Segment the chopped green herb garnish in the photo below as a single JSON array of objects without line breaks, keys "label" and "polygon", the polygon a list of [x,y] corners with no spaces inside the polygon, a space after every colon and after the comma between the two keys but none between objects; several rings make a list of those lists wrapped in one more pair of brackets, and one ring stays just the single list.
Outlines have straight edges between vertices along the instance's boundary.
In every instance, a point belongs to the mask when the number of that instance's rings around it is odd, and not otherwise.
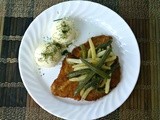
[{"label": "chopped green herb garnish", "polygon": [[67,33],[69,32],[71,28],[70,27],[66,22],[67,21],[63,21],[61,24],[61,28],[60,26],[62,32],[61,37],[64,39],[68,37]]},{"label": "chopped green herb garnish", "polygon": [[63,50],[65,51],[62,51],[61,55],[65,55],[69,53],[68,50]]},{"label": "chopped green herb garnish", "polygon": [[45,57],[43,58],[48,59],[50,55],[51,57],[54,53],[55,52],[51,52],[49,53],[40,53]]},{"label": "chopped green herb garnish", "polygon": [[63,19],[61,18],[57,19],[53,21],[58,21]]}]

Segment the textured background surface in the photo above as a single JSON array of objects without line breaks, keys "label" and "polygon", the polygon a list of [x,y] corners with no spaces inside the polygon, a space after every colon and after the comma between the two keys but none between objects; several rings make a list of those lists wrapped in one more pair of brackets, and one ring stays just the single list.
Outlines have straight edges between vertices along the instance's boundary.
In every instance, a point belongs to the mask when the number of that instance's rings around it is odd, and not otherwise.
[{"label": "textured background surface", "polygon": [[[107,119],[126,120],[160,120],[160,6],[160,0],[92,0],[92,1],[100,3],[110,8],[116,12],[125,19],[133,31],[137,39],[140,48],[141,58],[141,69],[137,85],[132,93],[125,103],[118,109],[109,115],[100,119],[103,120]],[[19,72],[18,67],[18,61],[17,61],[19,46],[24,33],[27,28],[34,18],[44,10],[49,7],[64,0],[0,0],[0,119],[6,119],[19,120],[23,119],[30,120],[35,119],[56,120],[60,120],[60,119],[48,113],[38,106],[32,99],[28,94],[22,83]]]}]

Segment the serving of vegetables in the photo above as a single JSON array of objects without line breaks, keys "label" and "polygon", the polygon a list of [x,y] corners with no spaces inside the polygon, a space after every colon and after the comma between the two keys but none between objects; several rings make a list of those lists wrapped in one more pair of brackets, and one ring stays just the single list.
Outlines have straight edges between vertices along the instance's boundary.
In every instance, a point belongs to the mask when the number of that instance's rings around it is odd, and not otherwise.
[{"label": "serving of vegetables", "polygon": [[84,44],[80,46],[81,53],[81,57],[79,59],[71,58],[67,58],[67,62],[72,65],[73,71],[68,74],[69,81],[77,81],[78,83],[78,85],[74,93],[76,95],[80,94],[81,98],[81,99],[85,99],[92,90],[101,90],[108,94],[110,90],[110,83],[112,74],[115,70],[115,69],[119,67],[119,64],[115,62],[117,58],[117,56],[113,53],[111,44],[113,40],[109,40],[105,43],[95,46],[91,39],[89,39],[89,48],[87,48]]}]

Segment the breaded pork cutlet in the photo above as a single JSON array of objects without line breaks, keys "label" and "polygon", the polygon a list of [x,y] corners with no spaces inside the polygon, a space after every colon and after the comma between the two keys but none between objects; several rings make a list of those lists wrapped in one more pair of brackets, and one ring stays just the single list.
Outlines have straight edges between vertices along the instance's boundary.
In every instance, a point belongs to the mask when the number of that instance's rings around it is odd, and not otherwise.
[{"label": "breaded pork cutlet", "polygon": [[[68,77],[66,76],[72,71],[73,71],[71,64],[68,64],[66,60],[68,58],[80,58],[81,54],[80,49],[81,51],[80,47],[75,47],[72,52],[66,56],[67,57],[63,60],[61,69],[59,74],[57,78],[56,78],[51,86],[51,93],[52,91],[53,95],[63,97],[72,98],[78,100],[82,99],[80,98],[82,97],[78,94],[79,95],[74,95],[74,92],[78,85],[78,82],[69,81]],[[86,98],[87,101],[91,101],[96,100],[106,95],[104,91],[92,90],[88,95]],[[112,88],[116,87],[120,80],[120,67],[118,67],[114,72],[111,77],[110,89],[114,89]],[[109,40],[113,38],[110,36],[100,35],[102,36],[91,37],[93,38],[91,38],[94,45],[95,46],[99,46],[97,45],[105,43]],[[84,46],[89,49],[89,43],[87,42],[83,44],[85,45]],[[115,61],[118,62],[118,59]]]}]

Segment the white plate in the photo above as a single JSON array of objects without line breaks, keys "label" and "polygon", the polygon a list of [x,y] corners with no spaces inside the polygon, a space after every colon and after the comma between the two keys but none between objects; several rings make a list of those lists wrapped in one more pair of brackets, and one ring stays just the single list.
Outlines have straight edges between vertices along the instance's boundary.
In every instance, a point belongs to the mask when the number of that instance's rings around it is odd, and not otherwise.
[{"label": "white plate", "polygon": [[[136,83],[139,72],[140,64],[140,55],[138,46],[134,35],[129,27],[123,19],[113,11],[106,7],[99,4],[87,1],[68,1],[53,6],[49,8],[36,17],[30,25],[26,31],[22,40],[21,45],[19,51],[19,67],[21,76],[24,84],[28,92],[37,103],[44,109],[50,113],[59,117],[66,119],[82,120],[89,119],[93,119],[101,117],[107,115],[118,108],[128,98],[132,91]],[[55,67],[47,69],[43,69],[39,70],[35,62],[34,57],[34,52],[41,41],[46,40],[50,40],[46,37],[51,37],[51,33],[52,29],[53,21],[59,18],[63,18],[64,17],[70,17],[75,20],[76,26],[80,33],[78,40],[73,44],[78,45],[86,41],[90,37],[103,34],[107,35],[111,35],[114,37],[114,41],[113,45],[115,53],[119,56],[120,60],[121,70],[122,73],[121,80],[117,87],[104,97],[96,101],[92,102],[77,101],[69,99],[61,98],[53,96],[50,91],[50,87],[53,81],[57,76],[59,72],[61,65],[61,63]]]}]

